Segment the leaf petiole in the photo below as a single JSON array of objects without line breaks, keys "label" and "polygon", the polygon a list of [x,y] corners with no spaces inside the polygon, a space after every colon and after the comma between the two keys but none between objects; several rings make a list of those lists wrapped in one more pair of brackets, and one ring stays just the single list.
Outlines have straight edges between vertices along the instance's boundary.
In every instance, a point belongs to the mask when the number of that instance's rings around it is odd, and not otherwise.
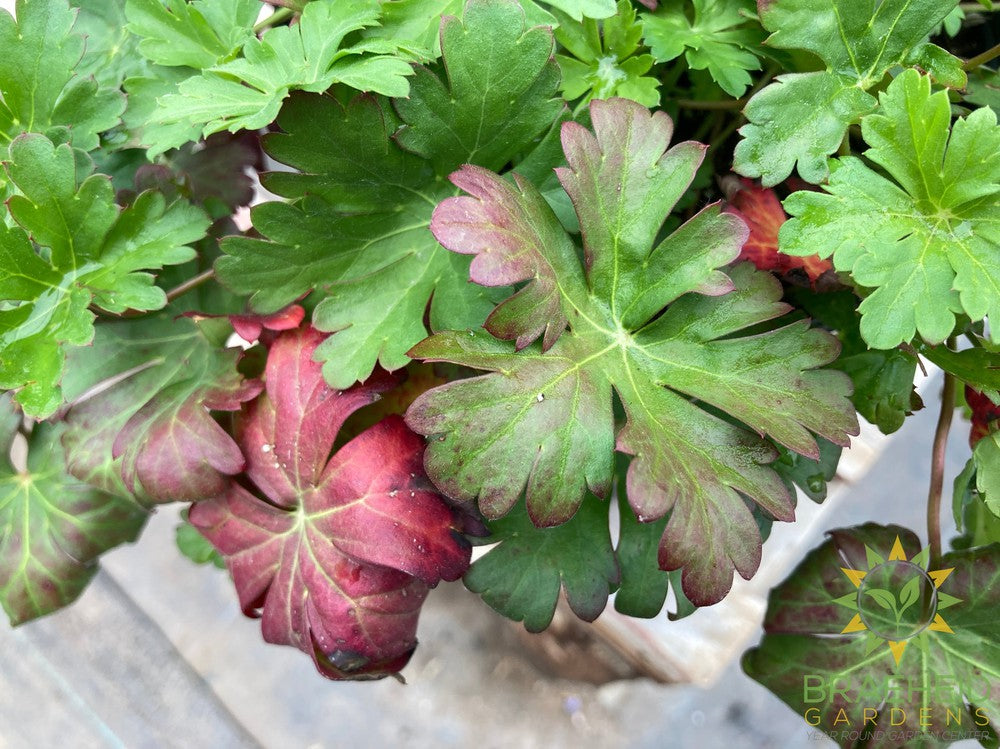
[{"label": "leaf petiole", "polygon": [[277,25],[289,19],[293,16],[295,11],[290,8],[283,7],[275,10],[271,15],[254,25],[253,32],[257,34],[267,29]]},{"label": "leaf petiole", "polygon": [[202,272],[183,282],[172,289],[166,292],[166,298],[168,303],[183,295],[197,287],[215,278],[215,273],[214,268]]},{"label": "leaf petiole", "polygon": [[[932,564],[936,564],[941,557],[942,551],[940,512],[947,440],[955,406],[955,376],[945,370],[941,399],[941,409],[933,443],[932,452],[931,474],[927,508],[927,518],[928,534]],[[946,344],[950,350],[954,347],[954,336]]]},{"label": "leaf petiole", "polygon": [[1000,44],[997,44],[982,53],[971,58],[961,65],[964,71],[971,71],[1000,56]]}]

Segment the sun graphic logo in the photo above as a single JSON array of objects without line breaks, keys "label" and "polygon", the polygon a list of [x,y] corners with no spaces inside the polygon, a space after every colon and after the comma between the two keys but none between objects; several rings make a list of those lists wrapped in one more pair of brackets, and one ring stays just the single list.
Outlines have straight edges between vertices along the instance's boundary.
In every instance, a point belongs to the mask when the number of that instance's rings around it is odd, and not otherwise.
[{"label": "sun graphic logo", "polygon": [[922,649],[926,647],[926,632],[954,633],[940,612],[962,601],[939,589],[955,568],[929,571],[930,548],[925,548],[908,560],[897,535],[887,560],[866,545],[867,570],[840,568],[857,590],[837,599],[836,603],[855,611],[854,615],[841,633],[867,632],[866,655],[886,642],[897,666],[911,641]]}]

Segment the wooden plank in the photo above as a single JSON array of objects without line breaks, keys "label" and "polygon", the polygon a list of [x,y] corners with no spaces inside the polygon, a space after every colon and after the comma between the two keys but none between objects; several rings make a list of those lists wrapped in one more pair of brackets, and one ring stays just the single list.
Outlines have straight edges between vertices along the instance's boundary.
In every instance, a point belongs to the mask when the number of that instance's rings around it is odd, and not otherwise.
[{"label": "wooden plank", "polygon": [[183,659],[155,623],[133,601],[110,576],[100,572],[78,603],[53,615],[14,629],[4,622],[0,628],[0,749],[59,747],[85,748],[126,747],[130,749],[176,747],[250,748],[260,746],[233,717],[198,673]]}]

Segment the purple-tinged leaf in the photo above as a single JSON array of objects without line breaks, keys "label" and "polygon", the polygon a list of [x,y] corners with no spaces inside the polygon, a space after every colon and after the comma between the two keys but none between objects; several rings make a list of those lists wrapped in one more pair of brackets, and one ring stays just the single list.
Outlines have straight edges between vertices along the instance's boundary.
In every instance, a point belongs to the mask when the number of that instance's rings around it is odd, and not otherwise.
[{"label": "purple-tinged leaf", "polygon": [[280,334],[271,346],[265,376],[266,392],[244,409],[237,427],[238,442],[247,458],[246,485],[232,482],[222,494],[192,506],[189,519],[227,559],[245,613],[261,615],[263,636],[267,641],[292,645],[311,655],[321,673],[331,678],[376,678],[402,669],[414,647],[418,613],[429,586],[460,577],[469,565],[470,547],[455,530],[457,519],[427,479],[422,469],[422,440],[407,428],[400,416],[389,416],[360,434],[329,457],[339,429],[354,411],[375,401],[397,381],[385,372],[342,392],[329,389],[313,356],[325,337],[310,327]]},{"label": "purple-tinged leaf", "polygon": [[69,471],[81,480],[114,494],[134,496],[140,504],[202,499],[222,493],[231,476],[243,470],[244,458],[233,439],[213,418],[210,411],[238,411],[243,403],[257,396],[263,385],[258,381],[244,379],[236,369],[238,350],[221,350],[207,340],[196,324],[185,318],[156,317],[99,325],[93,346],[72,351],[63,388],[72,405],[67,416],[67,428],[63,437]]},{"label": "purple-tinged leaf", "polygon": [[[97,559],[100,554],[118,545],[135,539],[145,522],[147,513],[132,502],[85,485],[67,474],[57,428],[43,422],[35,427],[28,442],[27,466],[21,471],[12,465],[5,449],[0,458],[0,589],[0,601],[12,624],[17,625],[45,615],[71,603],[81,594],[98,569]],[[1,397],[0,409],[11,414],[9,397]],[[0,447],[9,447],[9,440],[0,439]]]},{"label": "purple-tinged leaf", "polygon": [[[581,265],[572,242],[534,188],[521,177],[513,185],[486,170],[466,166],[452,177],[470,196],[445,199],[437,208],[432,227],[439,241],[453,251],[474,255],[471,279],[484,284],[529,283],[494,311],[486,327],[495,335],[516,341],[513,346],[476,331],[438,333],[412,348],[410,356],[487,370],[490,374],[444,385],[420,396],[406,413],[410,427],[430,438],[424,461],[431,479],[449,495],[461,501],[476,500],[487,519],[501,518],[524,492],[529,516],[537,526],[559,525],[573,516],[588,489],[603,498],[611,485],[614,450],[633,456],[627,473],[628,501],[640,520],[649,522],[670,514],[659,548],[661,569],[682,571],[684,594],[698,606],[717,602],[729,591],[734,570],[749,579],[759,565],[761,537],[747,498],[776,520],[792,520],[794,503],[779,475],[766,465],[777,456],[770,439],[813,459],[820,455],[814,434],[844,446],[859,427],[848,399],[851,383],[843,373],[819,369],[836,358],[839,348],[835,338],[802,322],[781,323],[786,311],[777,281],[746,264],[724,267],[736,259],[749,231],[739,218],[708,206],[656,245],[663,221],[690,184],[705,150],[692,142],[668,148],[673,125],[668,117],[621,98],[590,103],[593,133],[571,122],[561,127],[568,166],[558,174],[580,220],[585,261]],[[612,414],[612,389],[624,405],[627,423],[616,430]]]}]

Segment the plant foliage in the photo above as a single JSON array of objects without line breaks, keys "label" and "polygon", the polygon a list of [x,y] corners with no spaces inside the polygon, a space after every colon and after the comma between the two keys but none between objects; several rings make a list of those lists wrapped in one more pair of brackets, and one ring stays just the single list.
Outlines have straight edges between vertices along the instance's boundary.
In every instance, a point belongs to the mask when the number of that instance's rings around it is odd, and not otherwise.
[{"label": "plant foliage", "polygon": [[[430,587],[457,578],[496,610],[534,632],[547,628],[561,599],[586,622],[613,606],[621,615],[678,618],[724,598],[735,578],[755,575],[773,522],[793,522],[799,495],[820,503],[838,484],[838,462],[865,420],[889,435],[924,405],[913,384],[928,364],[943,371],[942,415],[931,465],[927,561],[952,563],[962,639],[930,638],[897,666],[918,680],[930,670],[989,668],[998,641],[985,622],[1000,533],[1000,136],[992,7],[943,0],[437,0],[18,0],[0,24],[0,601],[16,625],[73,602],[94,574],[100,554],[136,537],[152,507],[185,502],[176,545],[190,560],[227,567],[243,611],[261,618],[264,639],[302,649],[330,679],[376,678],[399,672],[414,651],[417,617]],[[864,526],[837,534],[774,593],[764,643],[744,662],[749,672],[798,708],[793,686],[809,663],[841,676],[846,658],[870,676],[885,670],[858,637],[828,638],[833,615],[845,581],[819,563],[883,541],[889,530]],[[958,392],[973,422],[966,467],[954,481],[952,503],[958,534],[946,555],[939,528],[943,440]],[[880,617],[911,612],[919,595],[874,585],[864,599]],[[470,544],[489,546],[471,565]],[[898,528],[908,555],[916,538]]]}]

